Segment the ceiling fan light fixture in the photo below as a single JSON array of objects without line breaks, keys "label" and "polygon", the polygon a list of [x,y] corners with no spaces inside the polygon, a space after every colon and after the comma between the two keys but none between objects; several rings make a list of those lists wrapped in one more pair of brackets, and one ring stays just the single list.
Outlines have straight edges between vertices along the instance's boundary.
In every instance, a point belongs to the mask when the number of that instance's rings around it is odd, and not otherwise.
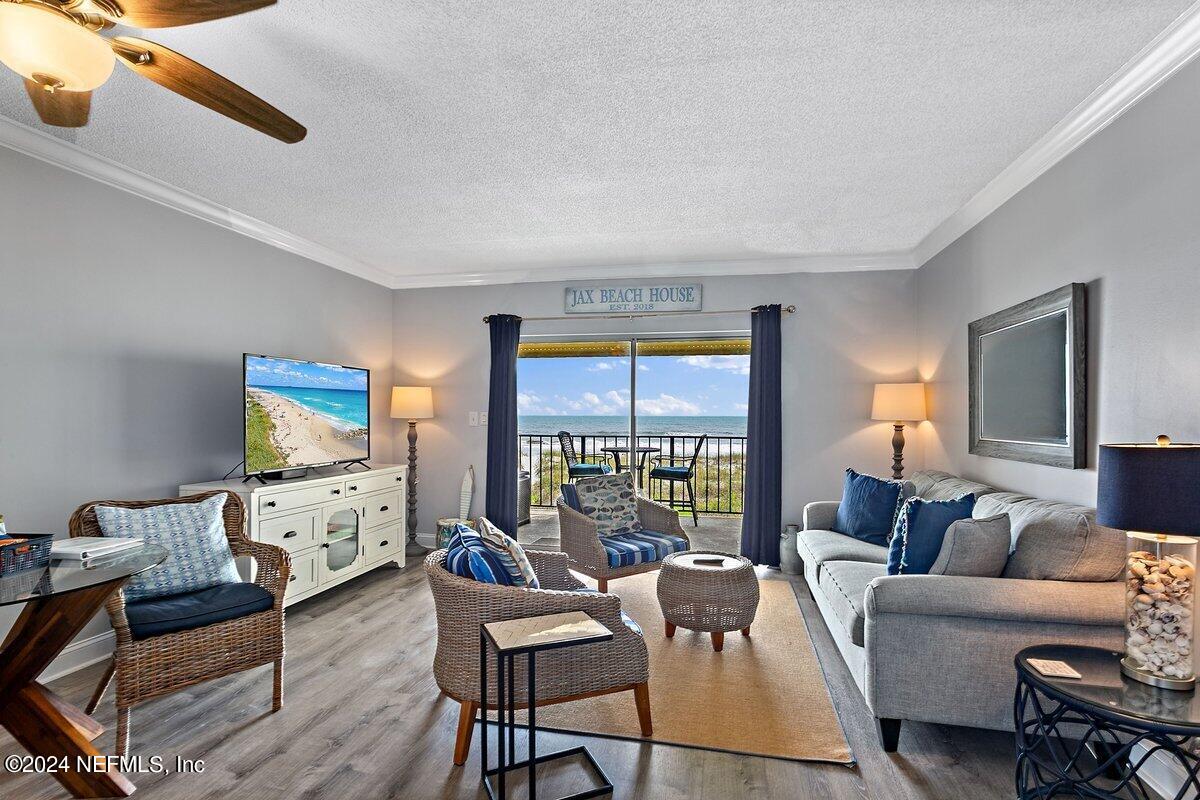
[{"label": "ceiling fan light fixture", "polygon": [[38,3],[17,3],[0,0],[0,61],[21,76],[54,90],[60,89],[77,92],[91,91],[105,83],[113,71],[115,60],[112,50],[104,39],[76,23],[67,15]]}]

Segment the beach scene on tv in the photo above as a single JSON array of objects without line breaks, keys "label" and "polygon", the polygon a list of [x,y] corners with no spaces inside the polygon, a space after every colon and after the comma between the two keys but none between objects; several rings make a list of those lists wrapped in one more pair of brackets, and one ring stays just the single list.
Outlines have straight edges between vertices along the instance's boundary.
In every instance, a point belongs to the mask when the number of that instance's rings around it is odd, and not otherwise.
[{"label": "beach scene on tv", "polygon": [[310,465],[369,458],[368,370],[260,356],[245,356],[246,473],[298,468]]}]

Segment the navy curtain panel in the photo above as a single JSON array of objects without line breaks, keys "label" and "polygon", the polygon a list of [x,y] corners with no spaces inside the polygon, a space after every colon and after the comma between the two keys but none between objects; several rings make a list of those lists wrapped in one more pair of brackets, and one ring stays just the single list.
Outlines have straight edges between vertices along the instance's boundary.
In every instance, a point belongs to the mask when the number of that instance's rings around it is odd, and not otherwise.
[{"label": "navy curtain panel", "polygon": [[489,317],[491,351],[490,382],[488,412],[485,515],[491,522],[515,539],[517,532],[518,456],[517,379],[516,374],[521,317],[503,314],[494,314]]},{"label": "navy curtain panel", "polygon": [[752,334],[745,467],[744,507],[741,540],[741,553],[754,563],[778,567],[780,563],[779,547],[781,530],[782,456],[781,422],[782,410],[781,383],[781,305],[756,306],[751,315],[751,330]]}]

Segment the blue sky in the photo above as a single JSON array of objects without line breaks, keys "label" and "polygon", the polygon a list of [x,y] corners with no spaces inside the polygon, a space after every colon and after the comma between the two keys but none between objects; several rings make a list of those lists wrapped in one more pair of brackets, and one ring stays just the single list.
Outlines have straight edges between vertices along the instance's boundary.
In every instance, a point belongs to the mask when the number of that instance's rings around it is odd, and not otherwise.
[{"label": "blue sky", "polygon": [[367,371],[331,365],[318,364],[252,356],[246,358],[246,376],[248,385],[336,389],[367,390]]},{"label": "blue sky", "polygon": [[[740,416],[746,413],[749,366],[749,355],[715,355],[711,356],[643,356],[638,359],[638,414],[656,416]],[[616,357],[527,358],[518,360],[518,410],[521,415],[593,415],[604,416],[627,415],[629,405],[629,359]]]}]

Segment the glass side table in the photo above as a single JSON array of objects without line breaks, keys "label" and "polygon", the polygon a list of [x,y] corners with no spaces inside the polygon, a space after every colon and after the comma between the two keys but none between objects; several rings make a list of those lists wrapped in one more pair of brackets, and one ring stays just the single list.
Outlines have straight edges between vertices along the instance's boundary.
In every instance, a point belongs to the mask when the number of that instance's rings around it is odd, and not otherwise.
[{"label": "glass side table", "polygon": [[[570,612],[482,624],[480,634],[480,668],[482,723],[480,758],[482,782],[490,800],[506,800],[506,773],[521,768],[527,768],[528,800],[537,799],[536,766],[552,761],[582,755],[601,783],[598,787],[570,795],[558,800],[584,800],[613,792],[612,783],[584,745],[539,756],[536,750],[536,656],[540,652],[578,645],[613,640],[613,632],[584,612]],[[516,761],[515,732],[515,658],[520,655],[527,656],[527,721],[528,757],[520,761]],[[497,764],[495,768],[488,767],[488,650],[496,652]],[[494,775],[497,785],[494,790],[491,779]]]},{"label": "glass side table", "polygon": [[[1060,796],[1146,800],[1158,797],[1137,773],[1152,756],[1176,762],[1183,782],[1175,797],[1181,799],[1200,791],[1200,757],[1190,748],[1190,738],[1200,736],[1200,698],[1196,693],[1157,688],[1122,676],[1120,663],[1124,653],[1089,647],[1058,645],[1041,645],[1024,649],[1016,655],[1017,687],[1014,710],[1017,755],[1016,790],[1022,800]],[[1046,677],[1029,664],[1030,658],[1063,661],[1082,675],[1080,679]]]}]

